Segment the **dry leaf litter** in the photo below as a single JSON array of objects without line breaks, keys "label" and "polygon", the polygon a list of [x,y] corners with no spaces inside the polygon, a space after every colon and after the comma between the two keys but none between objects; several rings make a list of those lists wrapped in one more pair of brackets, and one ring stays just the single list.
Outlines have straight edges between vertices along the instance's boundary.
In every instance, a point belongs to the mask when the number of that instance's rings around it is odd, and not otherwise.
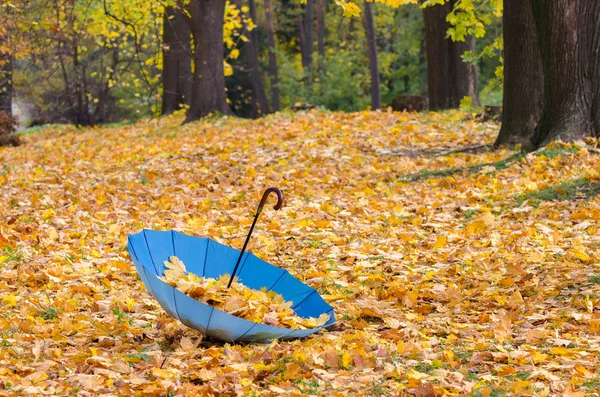
[{"label": "dry leaf litter", "polygon": [[[479,145],[494,142],[499,126],[465,121],[461,113],[327,112],[316,110],[306,113],[283,112],[256,120],[215,117],[181,126],[182,117],[173,116],[129,125],[82,129],[57,125],[23,136],[24,146],[0,149],[0,319],[0,395],[161,396],[235,395],[416,396],[596,396],[600,387],[600,162],[596,141],[556,144],[526,155],[508,149],[490,150]],[[181,231],[189,234],[210,236],[229,246],[242,246],[261,192],[268,186],[280,187],[288,199],[282,211],[264,211],[249,248],[257,255],[292,272],[318,291],[335,309],[339,327],[301,340],[263,344],[214,344],[166,314],[145,289],[126,251],[126,236],[143,228]]]}]

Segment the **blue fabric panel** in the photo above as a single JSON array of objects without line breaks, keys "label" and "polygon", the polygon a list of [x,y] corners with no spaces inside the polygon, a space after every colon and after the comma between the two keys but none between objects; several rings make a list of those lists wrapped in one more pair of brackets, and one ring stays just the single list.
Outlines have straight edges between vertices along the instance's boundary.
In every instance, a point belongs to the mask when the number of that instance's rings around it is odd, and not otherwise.
[{"label": "blue fabric panel", "polygon": [[208,336],[214,337],[227,342],[234,342],[248,331],[254,326],[255,322],[248,321],[216,309],[214,309],[209,319],[206,334]]},{"label": "blue fabric panel", "polygon": [[280,327],[271,326],[263,324],[254,323],[256,325],[238,339],[239,342],[267,342],[274,339],[284,339],[286,335],[290,334],[293,330]]},{"label": "blue fabric panel", "polygon": [[129,242],[128,246],[131,257],[135,256],[140,264],[143,266],[156,271],[155,267],[152,262],[145,238],[143,232],[132,235],[128,237]]},{"label": "blue fabric panel", "polygon": [[173,242],[173,235],[171,231],[164,231],[144,230],[143,233],[147,242],[148,249],[149,249],[151,258],[158,275],[162,276],[164,271],[164,261],[169,259],[169,257],[174,255]]},{"label": "blue fabric panel", "polygon": [[156,277],[156,275],[153,275],[151,270],[145,269],[147,280],[148,280],[146,286],[151,292],[156,299],[167,313],[174,317],[178,319],[178,315],[174,297],[174,288],[163,282]]},{"label": "blue fabric panel", "polygon": [[313,292],[309,295],[302,301],[291,307],[299,317],[317,317],[323,313],[327,312],[331,308],[322,298],[317,292],[317,291],[313,289]]},{"label": "blue fabric panel", "polygon": [[294,305],[298,303],[308,296],[314,290],[296,279],[286,271],[284,275],[275,283],[271,289],[272,290],[282,295],[286,301],[291,301]]},{"label": "blue fabric panel", "polygon": [[238,277],[243,284],[253,289],[260,290],[261,288],[266,286],[268,291],[286,272],[284,270],[271,265],[252,254],[245,254],[240,267],[242,267],[241,272],[238,270]]},{"label": "blue fabric panel", "polygon": [[219,243],[213,240],[209,240],[207,252],[207,258],[205,268],[204,276],[207,277],[217,278],[223,274],[231,274],[239,255],[240,251],[234,249]]},{"label": "blue fabric panel", "polygon": [[177,290],[174,291],[176,307],[178,312],[178,316],[181,322],[187,326],[206,334],[208,322],[211,316],[211,312],[216,309],[210,306],[204,304],[184,294]]},{"label": "blue fabric panel", "polygon": [[182,260],[188,272],[192,272],[199,276],[203,277],[204,266],[209,240],[210,239],[195,237],[176,232],[174,234],[174,246],[175,256]]},{"label": "blue fabric panel", "polygon": [[322,328],[313,328],[315,329],[295,330],[294,330],[283,338],[281,339],[286,339],[301,338],[312,334],[320,330]]}]

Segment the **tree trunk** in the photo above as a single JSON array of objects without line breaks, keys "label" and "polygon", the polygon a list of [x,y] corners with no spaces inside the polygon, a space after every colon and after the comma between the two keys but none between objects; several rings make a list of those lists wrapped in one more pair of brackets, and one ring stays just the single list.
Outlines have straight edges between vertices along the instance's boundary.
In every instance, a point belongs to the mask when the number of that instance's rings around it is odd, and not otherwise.
[{"label": "tree trunk", "polygon": [[224,20],[225,0],[191,0],[188,6],[190,17],[190,24],[194,45],[194,67],[191,102],[184,123],[191,122],[214,112],[222,112],[226,114],[231,114],[231,110],[228,105],[226,100],[224,70],[223,62],[224,58],[223,29]]},{"label": "tree trunk", "polygon": [[317,32],[317,50],[319,58],[318,61],[318,67],[320,71],[324,71],[325,52],[325,48],[324,44],[326,32],[325,20],[326,12],[326,0],[317,0],[316,8]]},{"label": "tree trunk", "polygon": [[472,36],[468,36],[465,42],[454,42],[445,36],[449,26],[446,19],[453,6],[454,0],[442,5],[429,6],[423,9],[427,63],[428,88],[429,96],[429,105],[431,110],[454,108],[458,107],[464,96],[471,97],[473,106],[479,106],[479,100],[477,88],[477,70],[474,65],[464,62],[461,57],[464,52],[474,48],[474,40]]},{"label": "tree trunk", "polygon": [[314,0],[307,0],[304,11],[304,17],[299,13],[299,31],[301,47],[302,62],[304,71],[309,77],[309,81],[311,80],[310,76],[312,72],[313,58],[313,35],[314,13]]},{"label": "tree trunk", "polygon": [[267,38],[269,65],[268,72],[271,85],[271,106],[273,111],[276,112],[280,110],[280,106],[279,85],[276,53],[275,46],[275,40],[272,9],[272,0],[265,0],[265,9],[267,33]]},{"label": "tree trunk", "polygon": [[12,117],[12,97],[13,93],[12,74],[12,57],[10,54],[2,53],[0,51],[0,112],[5,112],[8,116]]},{"label": "tree trunk", "polygon": [[162,109],[162,114],[166,115],[170,114],[179,109],[185,104],[189,105],[191,100],[192,75],[191,68],[191,31],[186,17],[183,11],[176,7],[166,7],[164,12],[163,43],[163,61],[162,80],[163,86]]},{"label": "tree trunk", "polygon": [[496,146],[503,144],[523,144],[531,139],[542,113],[543,103],[544,83],[541,59],[534,20],[530,2],[521,0],[504,0],[503,27],[504,51],[504,82],[502,112],[502,125],[495,143]]},{"label": "tree trunk", "polygon": [[[268,102],[262,79],[262,78],[258,56],[258,49],[259,47],[257,30],[256,27],[253,31],[249,32],[249,40],[245,44],[246,54],[250,76],[250,80],[254,98],[254,100],[258,115],[264,115],[270,113]],[[248,0],[248,4],[250,16],[254,23],[257,24],[255,0]],[[236,1],[241,8],[241,0]]]},{"label": "tree trunk", "polygon": [[380,92],[379,81],[380,83],[378,68],[377,49],[375,37],[375,31],[374,22],[371,3],[365,0],[364,5],[364,23],[367,45],[368,51],[369,65],[371,80],[371,107],[373,111],[381,108]]},{"label": "tree trunk", "polygon": [[557,139],[570,141],[589,136],[600,136],[600,2],[593,0],[531,0],[532,9],[535,20],[540,47],[544,79],[544,105],[542,116],[531,141],[533,147],[537,148]]}]

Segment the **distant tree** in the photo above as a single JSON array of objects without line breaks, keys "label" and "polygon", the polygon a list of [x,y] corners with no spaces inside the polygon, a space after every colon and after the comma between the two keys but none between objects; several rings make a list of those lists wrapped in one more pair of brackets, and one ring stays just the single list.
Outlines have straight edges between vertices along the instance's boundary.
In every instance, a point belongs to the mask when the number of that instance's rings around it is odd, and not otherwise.
[{"label": "distant tree", "polygon": [[312,72],[313,64],[314,38],[313,32],[315,15],[314,16],[315,4],[315,0],[306,0],[303,14],[301,11],[298,15],[298,25],[301,48],[302,64],[305,72],[308,76],[307,82],[311,80],[310,76]]},{"label": "distant tree", "polygon": [[5,52],[0,52],[0,112],[4,112],[7,116],[12,116],[12,97],[13,93],[12,72],[12,56]]},{"label": "distant tree", "polygon": [[276,51],[275,46],[275,38],[273,18],[273,7],[272,0],[265,0],[264,3],[267,34],[268,56],[269,63],[268,72],[271,89],[271,107],[274,112],[280,111],[280,99],[279,82]]},{"label": "distant tree", "polygon": [[447,32],[450,27],[447,18],[457,0],[451,0],[446,3],[425,7],[423,11],[425,30],[425,40],[427,59],[427,66],[429,105],[432,110],[454,108],[458,107],[463,97],[471,97],[473,107],[480,105],[477,87],[477,70],[475,65],[463,61],[462,56],[466,51],[474,51],[474,36],[467,36],[464,41],[454,41],[447,37]]},{"label": "distant tree", "polygon": [[[244,30],[248,39],[244,44],[248,68],[256,111],[256,115],[264,115],[271,112],[268,102],[260,68],[258,53],[259,53],[259,45],[258,32],[256,28],[250,30],[247,22],[243,22]],[[256,5],[254,0],[248,0],[248,8],[251,20],[254,25],[258,22],[256,11]],[[242,0],[235,0],[235,4],[242,8]]]},{"label": "distant tree", "polygon": [[176,6],[167,6],[165,9],[163,23],[163,57],[162,80],[163,91],[162,100],[162,114],[170,114],[179,109],[184,105],[190,105],[191,101],[192,76],[191,65],[191,32],[189,23],[183,10]]},{"label": "distant tree", "polygon": [[317,52],[319,56],[318,63],[319,70],[323,71],[324,67],[325,57],[325,43],[326,27],[325,23],[327,8],[327,0],[317,0],[316,7],[316,18],[317,24],[316,28],[317,32]]},{"label": "distant tree", "polygon": [[369,60],[369,64],[371,83],[371,109],[376,110],[381,108],[380,83],[378,64],[377,49],[375,31],[374,21],[371,3],[369,1],[365,0],[364,5],[364,13],[363,20],[367,44],[367,52]]}]

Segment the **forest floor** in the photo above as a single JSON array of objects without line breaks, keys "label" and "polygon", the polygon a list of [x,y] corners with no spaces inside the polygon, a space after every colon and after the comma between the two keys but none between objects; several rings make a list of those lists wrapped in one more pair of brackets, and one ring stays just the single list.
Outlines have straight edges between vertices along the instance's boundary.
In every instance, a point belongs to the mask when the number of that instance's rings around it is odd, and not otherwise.
[{"label": "forest floor", "polygon": [[[599,396],[600,380],[600,159],[596,141],[557,143],[529,155],[506,149],[490,150],[499,126],[465,121],[460,113],[413,114],[380,112],[346,113],[314,111],[303,114],[282,113],[257,120],[214,118],[181,126],[179,117],[139,122],[133,125],[83,129],[56,125],[24,136],[24,146],[0,149],[0,395],[224,395],[431,396],[454,395],[487,396]],[[271,186],[282,188],[287,202],[281,212],[265,207],[249,248],[257,255],[315,288],[334,308],[338,322],[334,327],[300,340],[230,345],[206,338],[172,318],[148,295],[126,251],[127,235],[145,228],[181,231],[192,235],[209,236],[232,247],[241,247],[264,188]]]}]

